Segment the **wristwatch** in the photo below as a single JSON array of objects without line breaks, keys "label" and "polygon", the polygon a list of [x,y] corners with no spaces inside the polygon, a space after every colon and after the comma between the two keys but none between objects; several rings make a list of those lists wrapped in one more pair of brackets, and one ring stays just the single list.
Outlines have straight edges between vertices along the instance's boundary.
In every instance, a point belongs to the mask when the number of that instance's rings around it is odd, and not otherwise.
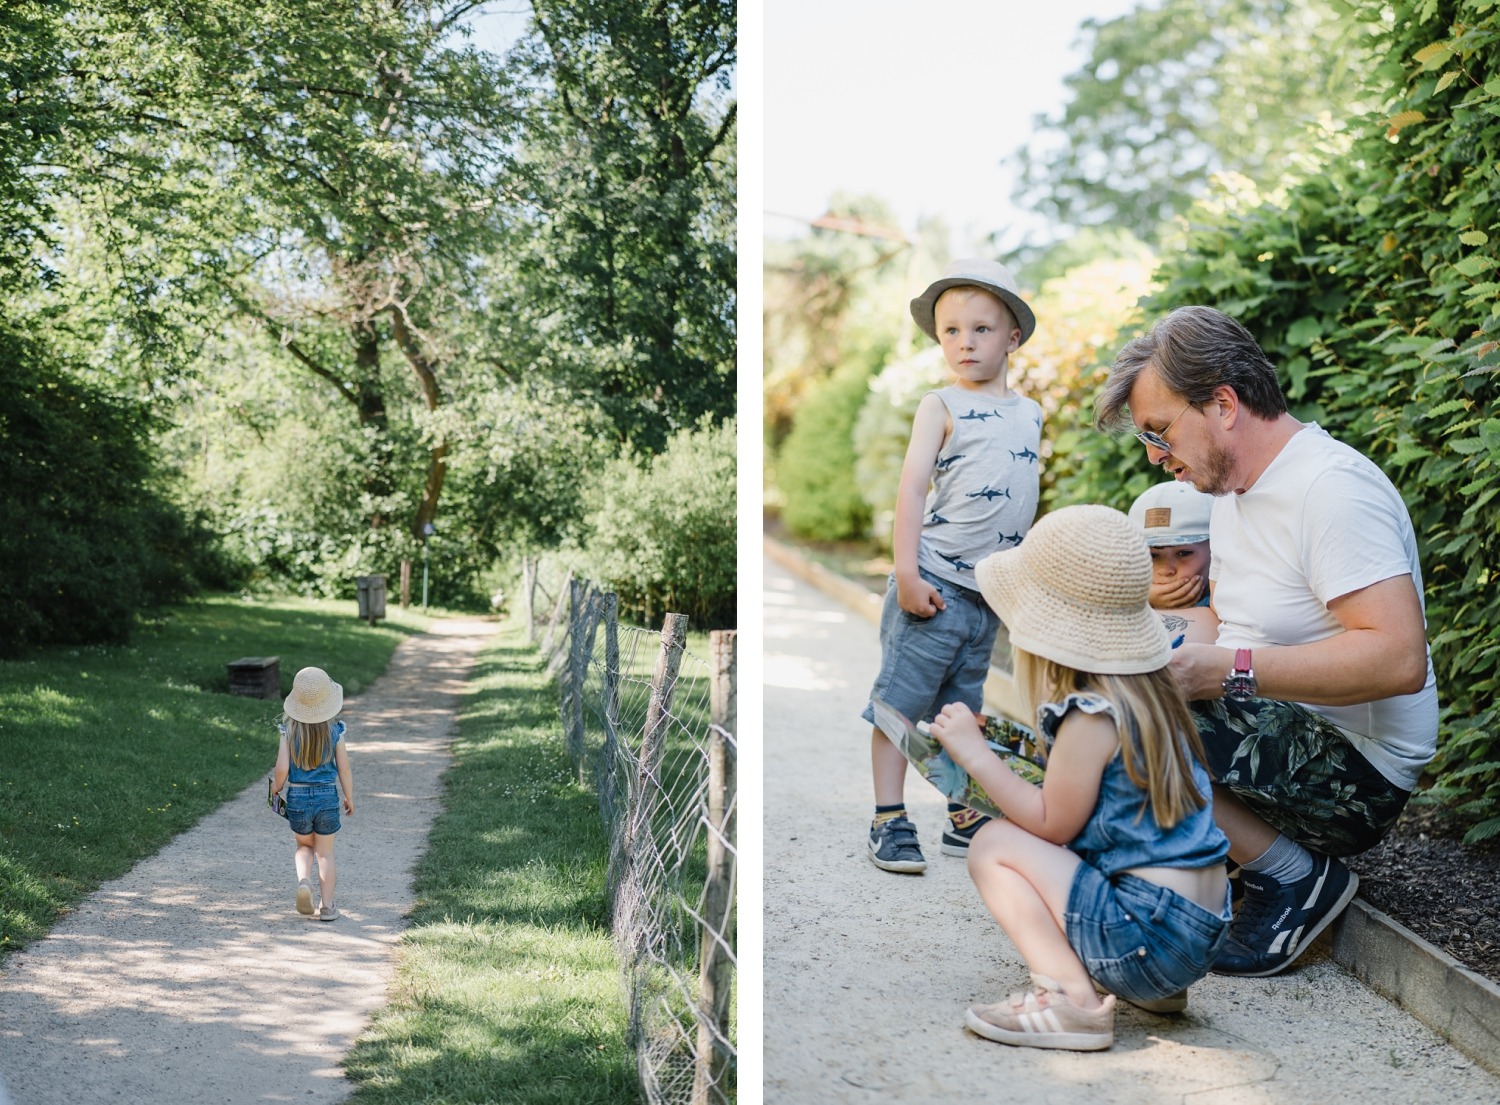
[{"label": "wristwatch", "polygon": [[1222,686],[1225,697],[1241,701],[1247,700],[1257,695],[1258,687],[1251,665],[1251,649],[1236,649],[1233,669],[1223,681]]}]

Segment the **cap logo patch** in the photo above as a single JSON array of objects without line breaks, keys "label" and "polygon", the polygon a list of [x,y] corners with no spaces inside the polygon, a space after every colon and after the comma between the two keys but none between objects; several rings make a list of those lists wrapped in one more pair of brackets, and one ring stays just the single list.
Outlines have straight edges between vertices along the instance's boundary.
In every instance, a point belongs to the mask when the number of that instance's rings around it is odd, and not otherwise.
[{"label": "cap logo patch", "polygon": [[1144,517],[1144,529],[1169,527],[1171,523],[1171,507],[1154,507],[1146,510]]}]

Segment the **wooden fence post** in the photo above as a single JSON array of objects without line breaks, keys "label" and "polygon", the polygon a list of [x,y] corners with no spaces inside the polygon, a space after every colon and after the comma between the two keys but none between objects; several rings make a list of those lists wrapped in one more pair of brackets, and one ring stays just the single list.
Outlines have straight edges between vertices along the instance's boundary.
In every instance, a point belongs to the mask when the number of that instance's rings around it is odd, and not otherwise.
[{"label": "wooden fence post", "polygon": [[581,784],[587,782],[585,734],[583,707],[584,695],[600,614],[603,608],[603,597],[595,590],[585,589],[587,596],[583,603],[581,628],[576,626],[572,652],[572,705],[567,744],[569,753],[574,762],[576,777]]},{"label": "wooden fence post", "polygon": [[640,933],[635,918],[643,888],[639,885],[637,855],[643,839],[650,836],[650,823],[660,796],[659,770],[686,633],[687,619],[685,615],[667,613],[661,633],[661,648],[650,683],[650,693],[634,784],[628,797],[621,854],[621,875],[616,891],[614,930],[617,938],[628,937],[631,959],[629,968],[634,969],[640,950]]},{"label": "wooden fence post", "polygon": [[644,726],[640,758],[640,776],[644,784],[648,779],[654,784],[657,777],[671,703],[675,690],[685,641],[688,618],[684,615],[669,613],[665,616],[661,637],[661,648],[650,684],[650,694]]},{"label": "wooden fence post", "polygon": [[549,660],[549,667],[552,654],[553,642],[557,626],[562,615],[562,611],[568,600],[573,580],[573,576],[570,568],[561,588],[544,636],[540,649],[541,653]]},{"label": "wooden fence post", "polygon": [[710,634],[712,671],[710,740],[708,746],[707,830],[707,864],[701,932],[697,1053],[692,1102],[697,1105],[730,1100],[723,1084],[728,1068],[728,1051],[717,1042],[729,1040],[728,1004],[733,980],[732,936],[734,929],[736,846],[737,685],[736,631],[715,631]]},{"label": "wooden fence post", "polygon": [[617,740],[619,715],[619,690],[620,672],[618,616],[618,596],[613,591],[603,594],[603,614],[606,629],[604,695],[604,712],[607,741]]}]

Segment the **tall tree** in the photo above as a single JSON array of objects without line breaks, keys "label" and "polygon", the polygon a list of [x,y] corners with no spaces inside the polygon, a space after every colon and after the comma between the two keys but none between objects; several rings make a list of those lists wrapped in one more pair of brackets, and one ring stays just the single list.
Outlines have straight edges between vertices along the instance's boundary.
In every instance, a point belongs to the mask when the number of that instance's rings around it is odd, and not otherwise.
[{"label": "tall tree", "polygon": [[1309,146],[1304,130],[1324,115],[1343,120],[1355,109],[1367,50],[1355,23],[1331,0],[1163,0],[1109,21],[1084,20],[1081,38],[1089,60],[1064,81],[1071,97],[1059,115],[1037,117],[1035,144],[1017,152],[1021,173],[1016,199],[1068,226],[1107,225],[1129,230],[1144,241],[1157,241],[1160,226],[1206,193],[1211,174],[1235,171],[1264,187],[1277,184],[1297,164],[1296,154]]},{"label": "tall tree", "polygon": [[515,56],[530,72],[533,92],[519,173],[506,189],[518,203],[511,254],[494,290],[516,358],[553,367],[606,409],[620,437],[652,451],[661,448],[672,429],[690,427],[705,413],[722,420],[734,409],[734,178],[736,22],[734,0],[538,0],[533,6],[535,33]]}]

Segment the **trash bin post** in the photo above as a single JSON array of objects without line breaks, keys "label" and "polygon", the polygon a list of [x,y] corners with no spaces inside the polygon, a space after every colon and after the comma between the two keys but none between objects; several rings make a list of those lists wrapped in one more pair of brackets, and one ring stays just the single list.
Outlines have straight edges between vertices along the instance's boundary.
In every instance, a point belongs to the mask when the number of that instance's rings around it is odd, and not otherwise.
[{"label": "trash bin post", "polygon": [[359,618],[373,625],[377,619],[386,617],[386,577],[382,575],[357,576],[356,582]]}]

